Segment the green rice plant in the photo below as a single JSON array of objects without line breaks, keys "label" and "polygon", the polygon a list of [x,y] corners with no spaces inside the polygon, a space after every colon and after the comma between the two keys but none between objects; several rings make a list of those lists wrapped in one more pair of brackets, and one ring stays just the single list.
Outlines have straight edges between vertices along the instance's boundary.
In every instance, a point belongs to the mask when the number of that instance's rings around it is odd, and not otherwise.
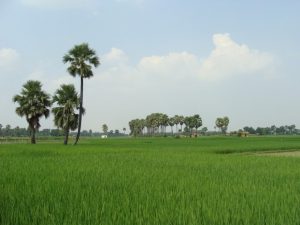
[{"label": "green rice plant", "polygon": [[300,158],[294,157],[283,157],[261,156],[251,153],[260,151],[291,150],[300,149],[300,137],[248,137],[243,139],[235,137],[203,137],[194,139],[186,138],[105,139],[107,140],[87,139],[78,146],[64,146],[58,143],[44,143],[33,146],[28,144],[0,144],[0,225],[29,224],[70,224],[141,225],[170,224],[174,225],[191,224],[252,224],[300,224],[300,172],[299,168]]}]

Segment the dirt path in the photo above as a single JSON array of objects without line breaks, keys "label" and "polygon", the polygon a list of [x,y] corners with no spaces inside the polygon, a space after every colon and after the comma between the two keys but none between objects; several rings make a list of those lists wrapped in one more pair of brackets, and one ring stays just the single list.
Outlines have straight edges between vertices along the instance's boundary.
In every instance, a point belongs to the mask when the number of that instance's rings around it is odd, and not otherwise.
[{"label": "dirt path", "polygon": [[271,152],[260,152],[254,153],[255,155],[262,156],[270,156],[287,157],[300,157],[300,151],[298,150],[290,151],[290,150],[288,151],[281,151],[273,152],[275,151]]}]

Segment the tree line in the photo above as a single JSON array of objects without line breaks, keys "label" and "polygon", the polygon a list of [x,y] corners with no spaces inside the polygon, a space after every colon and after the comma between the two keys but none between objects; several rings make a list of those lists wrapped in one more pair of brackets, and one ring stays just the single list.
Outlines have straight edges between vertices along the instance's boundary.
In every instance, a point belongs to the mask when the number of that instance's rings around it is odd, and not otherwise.
[{"label": "tree line", "polygon": [[243,131],[250,133],[248,134],[265,135],[288,135],[299,134],[300,132],[300,130],[296,128],[296,125],[286,125],[277,127],[274,125],[273,125],[269,127],[260,127],[254,128],[250,126],[245,126],[243,129]]},{"label": "tree line", "polygon": [[[3,137],[28,137],[30,134],[30,130],[27,128],[22,128],[18,126],[12,128],[12,126],[8,124],[4,126],[0,123],[0,138]],[[81,136],[86,137],[99,137],[103,134],[107,134],[108,136],[113,137],[125,136],[125,132],[123,127],[123,132],[118,129],[112,130],[106,131],[108,132],[103,133],[96,131],[96,132],[90,129],[88,130],[82,130],[81,132]],[[62,129],[44,129],[40,130],[40,129],[35,133],[40,137],[61,137],[66,135]],[[78,133],[74,132],[70,132],[70,135],[74,136]]]},{"label": "tree line", "polygon": [[[174,135],[174,125],[175,127],[175,134],[183,133],[187,134],[190,136],[198,136],[199,129],[202,125],[202,118],[197,114],[190,116],[177,115],[173,116],[173,117],[163,113],[153,113],[148,115],[143,119],[134,119],[129,122],[130,134],[134,136],[139,136],[146,135],[150,136],[159,135],[166,135],[166,130],[168,126],[171,130],[171,135]],[[226,133],[229,123],[229,118],[225,116],[226,117],[220,118],[222,117],[216,119],[216,126],[224,133]],[[208,129],[204,126],[200,132],[206,132]]]},{"label": "tree line", "polygon": [[[74,145],[76,145],[79,139],[81,132],[82,115],[84,114],[85,110],[83,107],[83,83],[85,78],[91,78],[93,74],[92,68],[98,66],[100,62],[98,57],[93,49],[89,48],[88,44],[84,43],[79,45],[75,45],[68,53],[63,56],[63,63],[69,64],[67,70],[72,77],[80,76],[80,94],[78,94],[73,84],[62,84],[52,97],[42,89],[42,85],[40,81],[32,80],[27,81],[23,86],[21,92],[13,97],[13,102],[17,103],[16,113],[21,117],[25,117],[28,124],[32,144],[36,144],[36,133],[40,127],[40,118],[43,117],[48,118],[51,112],[53,113],[55,126],[62,129],[65,137],[64,144],[68,144],[68,140],[70,131],[78,129]],[[51,111],[50,109],[51,105],[55,105]]]}]

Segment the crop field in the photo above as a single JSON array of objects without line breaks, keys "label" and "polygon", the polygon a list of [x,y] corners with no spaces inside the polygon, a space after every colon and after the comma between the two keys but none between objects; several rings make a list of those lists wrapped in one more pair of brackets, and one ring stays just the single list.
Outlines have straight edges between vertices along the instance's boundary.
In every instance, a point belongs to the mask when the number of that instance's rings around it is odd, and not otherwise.
[{"label": "crop field", "polygon": [[[78,146],[64,146],[60,143],[16,144],[0,144],[0,225],[9,225],[80,224],[127,225],[181,225],[188,224],[192,225],[255,224],[280,224],[289,225],[300,224],[300,157],[295,154],[287,154],[283,156],[275,156],[274,151],[295,151],[300,149],[300,137],[250,137],[246,138],[228,137],[216,137],[184,138],[130,138],[126,139],[82,140]],[[268,150],[273,154],[267,155]]]}]

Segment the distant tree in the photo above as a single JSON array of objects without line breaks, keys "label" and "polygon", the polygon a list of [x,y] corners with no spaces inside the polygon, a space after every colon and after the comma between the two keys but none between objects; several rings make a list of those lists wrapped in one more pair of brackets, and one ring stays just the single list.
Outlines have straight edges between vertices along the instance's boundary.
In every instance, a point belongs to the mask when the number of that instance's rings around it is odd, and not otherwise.
[{"label": "distant tree", "polygon": [[244,131],[249,133],[250,134],[255,134],[256,132],[254,128],[252,127],[247,127],[247,126],[243,128]]},{"label": "distant tree", "polygon": [[188,131],[190,133],[190,137],[192,135],[192,131],[195,126],[194,120],[193,117],[189,116],[186,116],[184,119],[184,123],[186,127],[185,126],[185,131]]},{"label": "distant tree", "polygon": [[168,121],[168,124],[171,128],[171,132],[173,136],[173,127],[175,124],[175,117],[170,117]]},{"label": "distant tree", "polygon": [[16,109],[16,113],[21,117],[25,116],[27,122],[28,122],[31,135],[31,143],[34,144],[36,143],[35,135],[40,126],[39,120],[43,115],[46,119],[49,116],[50,112],[49,108],[51,105],[50,97],[47,93],[42,90],[42,84],[38,81],[29,80],[25,83],[22,90],[20,95],[13,96],[13,102],[20,104]]},{"label": "distant tree", "polygon": [[12,136],[11,133],[11,125],[7,124],[9,125],[6,125],[5,130],[5,136]]},{"label": "distant tree", "polygon": [[179,123],[181,127],[181,130],[180,128],[181,132],[183,131],[182,127],[184,123],[184,119],[185,117],[181,115],[180,117],[179,115],[178,121],[179,119]]},{"label": "distant tree", "polygon": [[225,134],[227,131],[229,123],[229,118],[226,116],[222,118],[217,118],[215,124],[216,124],[216,128],[217,126],[222,132],[223,133]]},{"label": "distant tree", "polygon": [[125,134],[126,130],[125,126],[123,129],[123,133]]},{"label": "distant tree", "polygon": [[207,127],[203,127],[201,130],[201,133],[204,134],[208,131],[208,128]]},{"label": "distant tree", "polygon": [[[160,113],[158,117],[158,119],[160,122],[159,121],[161,128],[161,133],[166,133],[166,128],[169,124],[169,119],[168,115]],[[174,124],[173,125],[174,127]]]},{"label": "distant tree", "polygon": [[80,136],[81,126],[83,111],[83,79],[92,77],[93,75],[92,66],[96,67],[101,64],[100,63],[99,59],[96,53],[93,49],[89,48],[89,45],[86,43],[84,43],[79,45],[75,45],[63,58],[63,62],[65,63],[69,63],[70,65],[67,70],[70,74],[74,77],[78,75],[80,78],[80,100],[79,113],[78,130],[74,144],[76,145],[78,141]]},{"label": "distant tree", "polygon": [[194,127],[196,128],[196,136],[198,132],[198,128],[202,126],[202,118],[197,114],[193,116]]},{"label": "distant tree", "polygon": [[54,114],[54,124],[59,128],[63,129],[63,130],[65,134],[64,144],[67,145],[68,143],[69,134],[70,130],[75,130],[78,126],[78,114],[75,112],[80,105],[80,100],[73,84],[67,85],[64,84],[60,86],[60,87],[54,94],[52,102],[57,104],[57,106],[52,109],[52,113]]},{"label": "distant tree", "polygon": [[143,134],[143,130],[145,125],[145,120],[141,119],[134,119],[129,122],[130,134],[131,135],[135,136],[133,137],[139,136]]},{"label": "distant tree", "polygon": [[178,124],[180,123],[180,119],[178,115],[176,115],[172,118],[174,118],[174,122],[176,129],[176,133],[178,133]]},{"label": "distant tree", "polygon": [[103,132],[106,134],[107,134],[108,130],[108,126],[105,124],[103,124],[102,127]]}]

